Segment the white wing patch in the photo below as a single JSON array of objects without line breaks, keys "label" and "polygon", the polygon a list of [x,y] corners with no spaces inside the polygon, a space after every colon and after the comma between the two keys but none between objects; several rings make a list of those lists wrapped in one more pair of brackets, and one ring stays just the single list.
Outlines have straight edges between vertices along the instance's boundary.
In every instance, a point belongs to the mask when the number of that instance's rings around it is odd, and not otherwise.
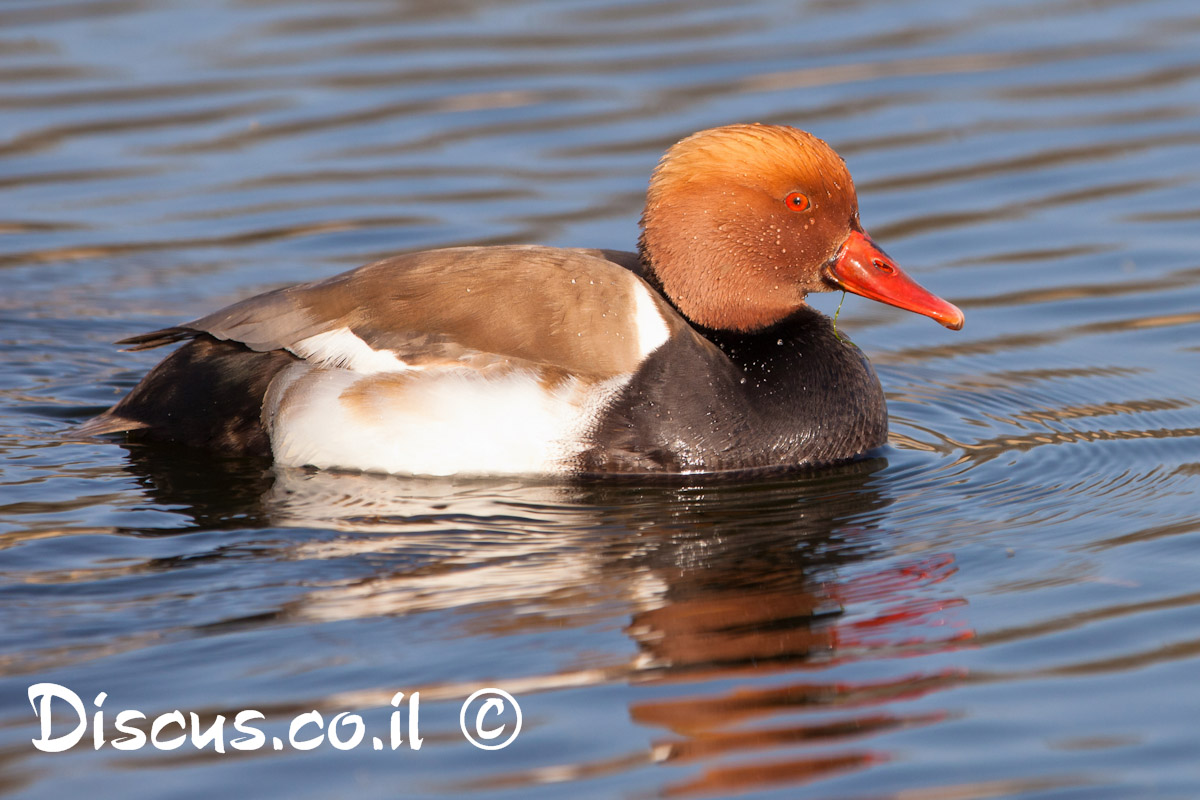
[{"label": "white wing patch", "polygon": [[635,318],[640,354],[643,359],[667,341],[670,336],[670,331],[648,287],[640,281],[635,280],[634,294],[635,302]]},{"label": "white wing patch", "polygon": [[346,369],[359,374],[373,374],[385,372],[399,372],[418,369],[395,356],[391,351],[373,349],[346,326],[303,339],[287,349],[294,354],[316,365]]},{"label": "white wing patch", "polygon": [[569,470],[572,459],[588,445],[584,439],[607,401],[630,379],[627,374],[596,385],[571,377],[547,385],[534,370],[516,369],[499,374],[487,374],[464,367],[431,368],[420,373],[366,376],[343,369],[315,369],[301,362],[277,376],[266,398],[264,418],[271,438],[275,461],[282,466],[309,466],[414,475],[555,474]]},{"label": "white wing patch", "polygon": [[[303,359],[277,375],[264,401],[264,417],[276,463],[282,466],[307,466],[413,475],[555,474],[569,470],[575,458],[589,445],[585,439],[608,402],[630,381],[630,373],[597,383],[572,376],[562,377],[533,368],[476,369],[466,364],[412,365],[388,350],[376,350],[345,326],[303,339],[287,349]],[[639,354],[643,360],[669,340],[670,328],[652,291],[633,275],[633,317]]]}]

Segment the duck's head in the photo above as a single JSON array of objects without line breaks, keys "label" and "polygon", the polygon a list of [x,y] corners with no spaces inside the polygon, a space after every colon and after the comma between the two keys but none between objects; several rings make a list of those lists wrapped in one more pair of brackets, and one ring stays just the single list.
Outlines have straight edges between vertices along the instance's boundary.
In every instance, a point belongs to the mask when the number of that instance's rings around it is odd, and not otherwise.
[{"label": "duck's head", "polygon": [[860,224],[856,192],[843,160],[823,141],[797,128],[754,124],[726,126],[696,133],[669,148],[652,175],[642,222],[641,253],[665,293],[690,321],[708,328],[749,332],[773,325],[802,307],[809,292],[845,290],[930,317],[949,328],[960,329],[965,318],[958,308],[927,291],[910,278],[871,240]]}]

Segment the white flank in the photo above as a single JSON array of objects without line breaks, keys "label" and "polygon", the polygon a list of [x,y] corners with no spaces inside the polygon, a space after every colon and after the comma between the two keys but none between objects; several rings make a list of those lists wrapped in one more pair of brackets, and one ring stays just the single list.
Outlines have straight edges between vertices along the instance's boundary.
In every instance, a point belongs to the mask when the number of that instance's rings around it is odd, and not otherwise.
[{"label": "white flank", "polygon": [[634,295],[635,299],[635,321],[637,328],[639,348],[643,359],[667,341],[670,336],[670,331],[648,287],[641,281],[635,279]]},{"label": "white flank", "polygon": [[492,376],[463,367],[429,369],[406,380],[366,377],[347,370],[316,369],[298,363],[277,377],[266,399],[266,419],[276,462],[284,466],[310,466],[415,475],[551,474],[564,472],[586,445],[584,438],[606,401],[628,381],[627,375],[599,384],[588,384],[572,378],[547,389],[533,372],[519,370]]},{"label": "white flank", "polygon": [[347,369],[360,374],[406,371],[414,368],[395,356],[391,351],[373,349],[346,326],[303,339],[288,349],[294,354],[316,365]]}]

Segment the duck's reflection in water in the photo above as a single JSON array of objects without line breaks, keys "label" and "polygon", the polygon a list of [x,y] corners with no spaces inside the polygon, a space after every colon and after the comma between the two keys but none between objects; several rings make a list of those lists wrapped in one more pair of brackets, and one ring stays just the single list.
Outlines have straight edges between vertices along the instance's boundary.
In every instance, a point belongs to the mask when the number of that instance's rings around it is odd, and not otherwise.
[{"label": "duck's reflection in water", "polygon": [[[945,712],[898,710],[900,702],[962,681],[959,672],[919,673],[887,668],[885,678],[846,680],[840,665],[953,648],[970,638],[940,582],[955,570],[951,556],[929,555],[897,560],[877,523],[889,501],[874,477],[887,463],[876,458],[817,475],[772,478],[742,483],[695,482],[661,486],[541,484],[519,481],[400,478],[284,469],[265,476],[255,506],[231,516],[280,527],[340,531],[339,536],[298,537],[276,556],[304,560],[363,559],[366,573],[313,589],[279,609],[280,616],[303,623],[469,609],[467,636],[514,634],[620,618],[637,651],[634,657],[528,677],[487,676],[482,684],[431,684],[418,688],[424,701],[460,700],[480,685],[500,685],[516,695],[621,682],[642,688],[671,682],[688,688],[630,702],[629,715],[637,723],[661,731],[651,748],[606,761],[549,766],[488,779],[489,787],[581,779],[652,763],[698,764],[699,773],[666,789],[669,794],[707,794],[805,782],[877,762],[883,756],[869,744],[873,734],[941,720]],[[386,707],[394,686],[307,700],[317,708]],[[231,514],[195,508],[197,521]],[[886,556],[887,566],[872,570],[871,561]],[[162,476],[148,480],[162,490]]]}]

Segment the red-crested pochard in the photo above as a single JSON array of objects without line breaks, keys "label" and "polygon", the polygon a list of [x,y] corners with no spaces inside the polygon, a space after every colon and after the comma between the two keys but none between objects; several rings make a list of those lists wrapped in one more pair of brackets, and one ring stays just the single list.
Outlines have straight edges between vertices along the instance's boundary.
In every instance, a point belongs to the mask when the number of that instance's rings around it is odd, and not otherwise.
[{"label": "red-crested pochard", "polygon": [[887,414],[880,383],[865,356],[804,300],[808,293],[841,289],[931,317],[952,330],[963,327],[962,311],[918,286],[863,232],[853,182],[841,158],[823,141],[797,128],[757,125],[730,125],[697,133],[670,147],[651,176],[638,253],[534,246],[462,247],[398,255],[327,279],[261,294],[185,324],[120,341],[140,350],[185,341],[120,402],[80,428],[87,435],[126,431],[219,451],[271,455],[279,465],[422,474],[707,472],[825,464],[857,457],[886,442]]}]

